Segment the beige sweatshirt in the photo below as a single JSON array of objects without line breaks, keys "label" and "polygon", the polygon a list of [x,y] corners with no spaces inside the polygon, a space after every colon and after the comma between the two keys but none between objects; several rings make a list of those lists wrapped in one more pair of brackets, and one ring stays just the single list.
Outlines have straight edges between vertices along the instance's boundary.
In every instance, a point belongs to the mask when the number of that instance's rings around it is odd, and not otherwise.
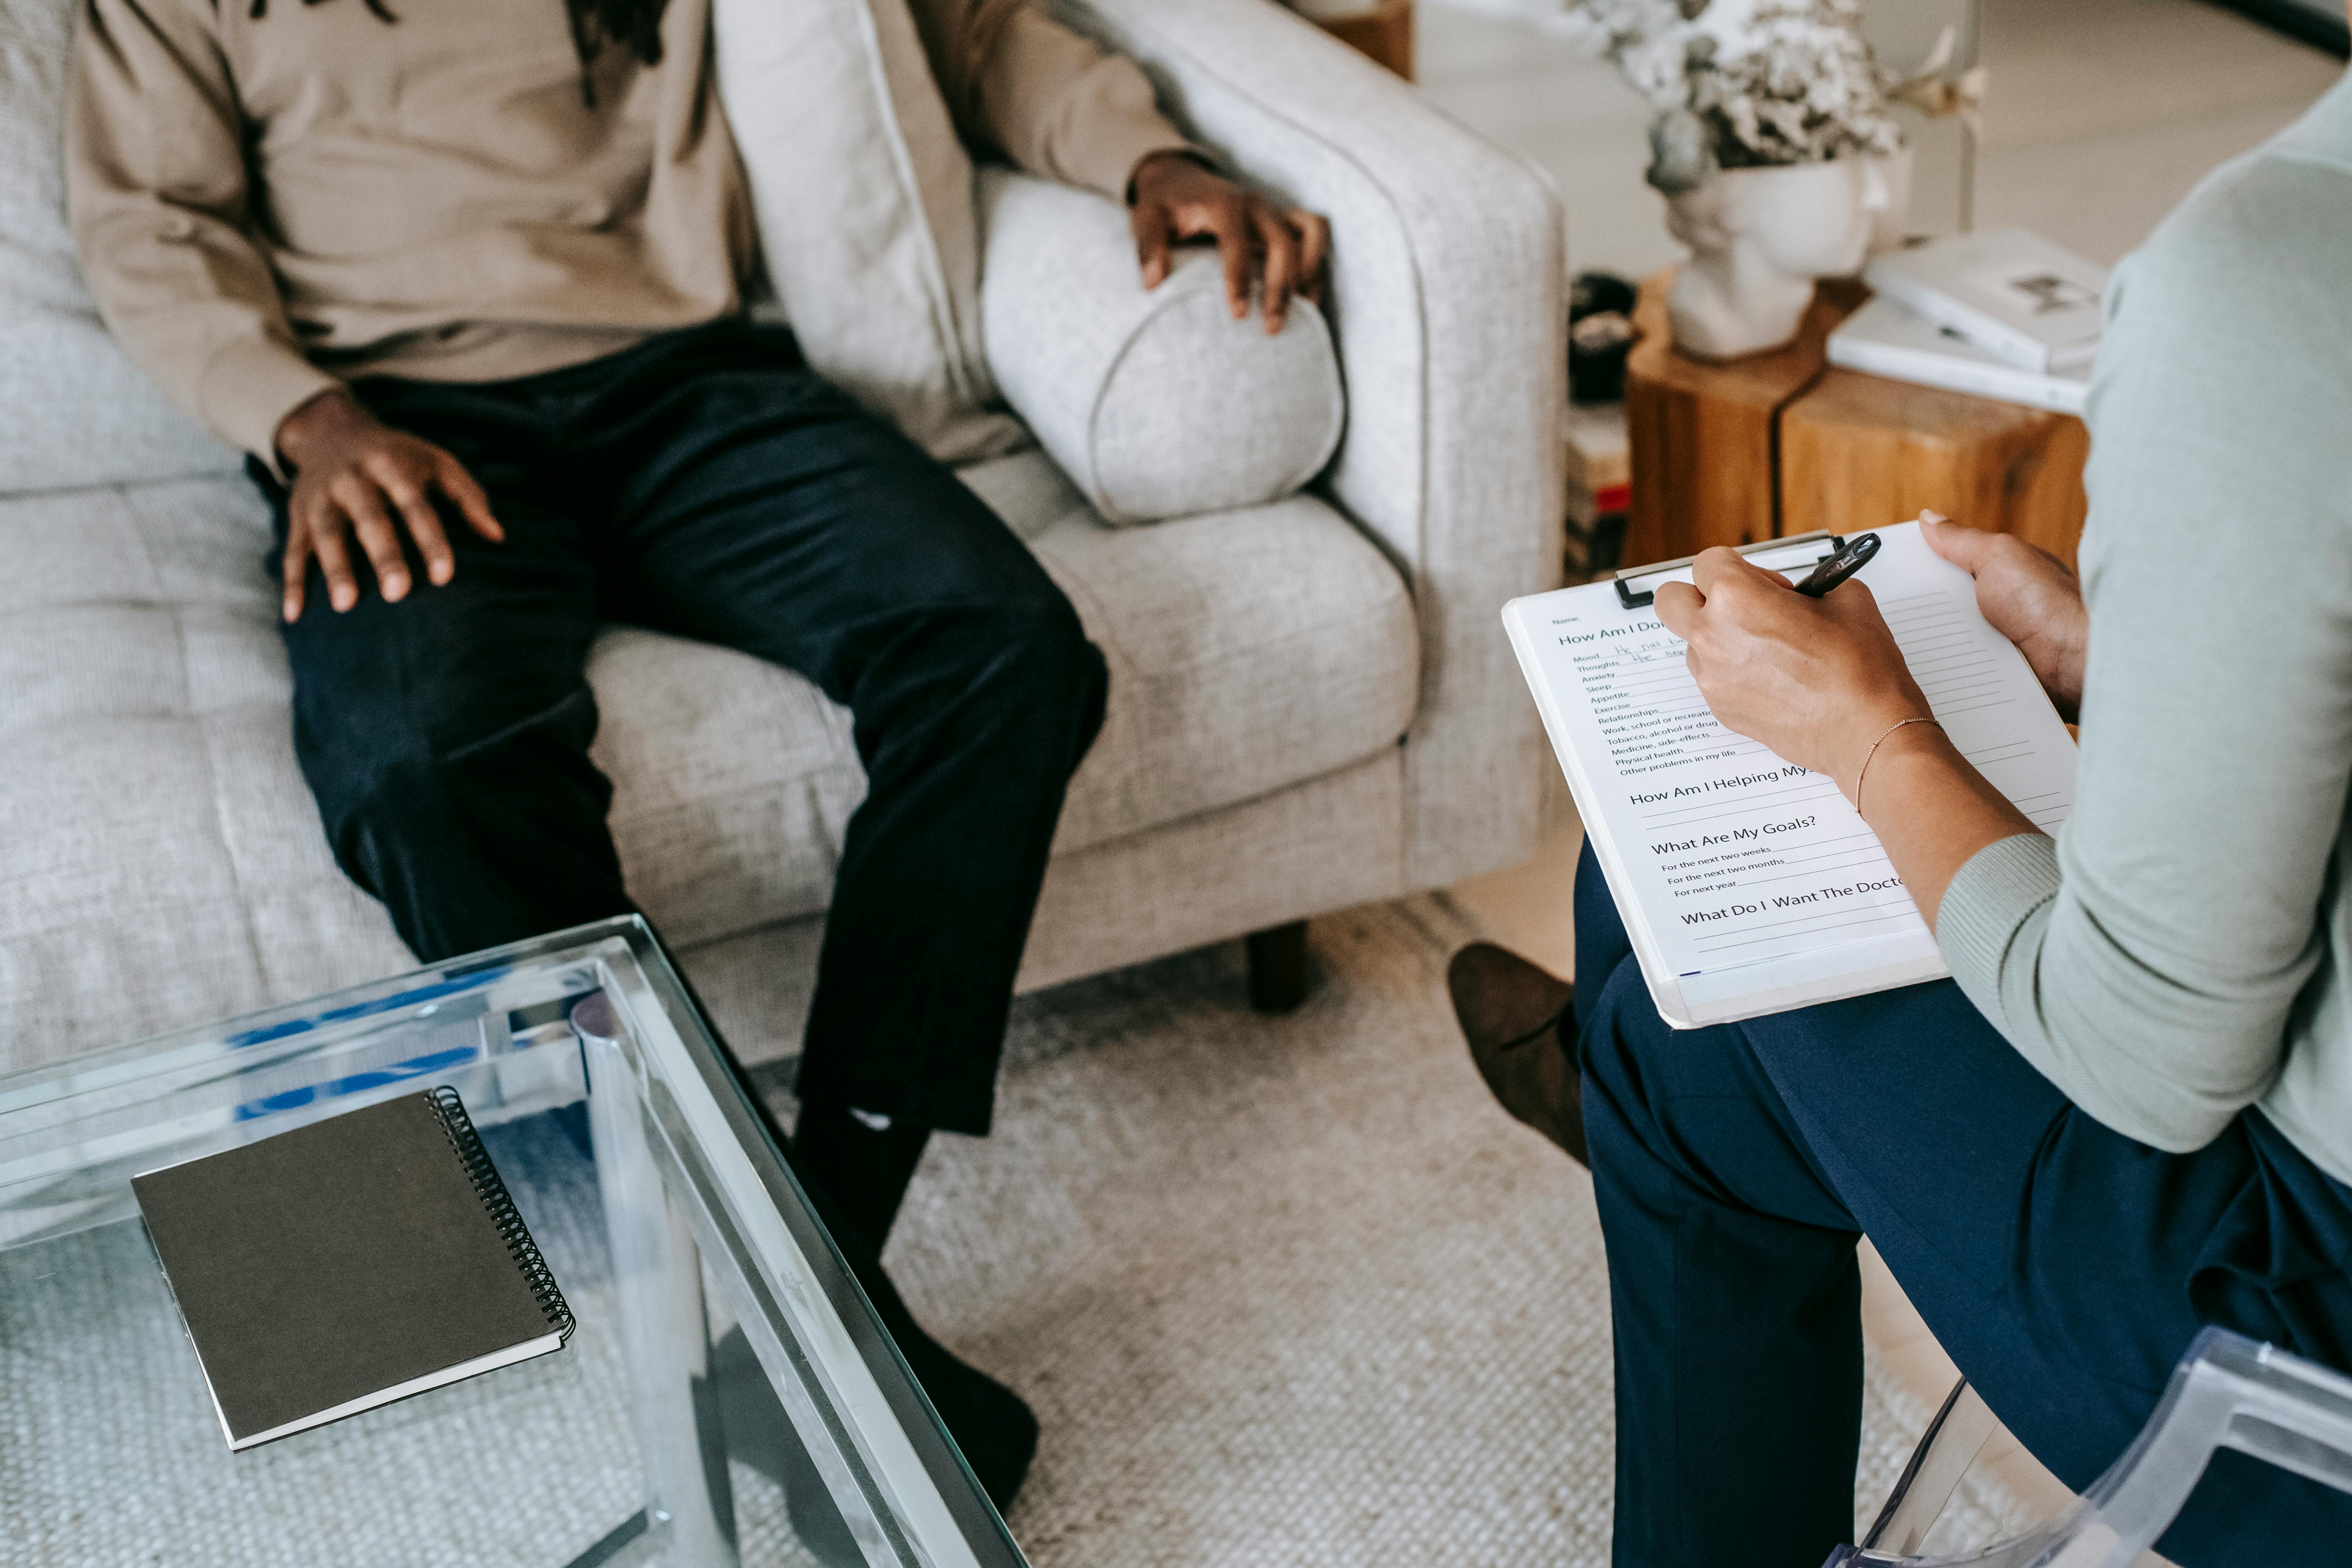
[{"label": "beige sweatshirt", "polygon": [[[755,247],[743,178],[712,84],[709,0],[668,0],[658,66],[609,44],[593,63],[592,103],[563,0],[383,0],[391,25],[362,0],[272,0],[257,17],[248,0],[87,0],[67,140],[70,216],[86,276],[117,341],[173,398],[226,440],[270,460],[282,417],[320,391],[364,374],[475,382],[545,372],[737,310]],[[1107,55],[1018,0],[912,0],[933,69],[966,141],[1037,173],[1118,195],[1144,155],[1186,146],[1133,63]]]}]

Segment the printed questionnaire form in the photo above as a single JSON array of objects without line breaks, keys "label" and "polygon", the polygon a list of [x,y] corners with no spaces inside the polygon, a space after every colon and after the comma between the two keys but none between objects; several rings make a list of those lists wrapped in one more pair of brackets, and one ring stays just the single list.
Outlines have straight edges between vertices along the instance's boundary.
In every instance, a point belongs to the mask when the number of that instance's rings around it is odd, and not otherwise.
[{"label": "printed questionnaire form", "polygon": [[[1800,768],[1717,723],[1685,666],[1685,647],[1645,608],[1627,609],[1608,582],[1512,601],[1504,617],[1661,1014],[1677,1027],[1723,1022],[1946,975],[1930,931],[1874,837],[1827,776]],[[2074,745],[2020,653],[1981,618],[1969,574],[1933,554],[1914,523],[1881,530],[1881,552],[1863,572],[1914,675],[1955,745],[2038,826],[2053,834],[2073,807]],[[1824,551],[1818,545],[1750,556],[1759,564],[1801,576]],[[1690,577],[1687,569],[1638,581],[1641,588]]]}]

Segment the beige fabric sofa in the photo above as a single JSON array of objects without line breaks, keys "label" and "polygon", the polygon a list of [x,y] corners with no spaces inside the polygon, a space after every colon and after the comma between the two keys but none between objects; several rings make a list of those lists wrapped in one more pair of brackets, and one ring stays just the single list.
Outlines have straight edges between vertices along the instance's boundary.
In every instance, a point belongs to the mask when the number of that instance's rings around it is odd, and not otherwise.
[{"label": "beige fabric sofa", "polygon": [[[1067,15],[1148,63],[1171,110],[1249,178],[1332,219],[1337,252],[1328,312],[1348,395],[1338,455],[1305,491],[1270,504],[1113,529],[1035,448],[963,469],[1067,590],[1112,668],[1109,719],[1072,793],[1022,977],[1031,988],[1486,870],[1532,849],[1542,775],[1536,727],[1496,616],[1506,597],[1550,585],[1559,558],[1562,230],[1557,203],[1538,178],[1426,106],[1406,87],[1265,0],[1081,0]],[[0,0],[0,1069],[25,1066],[399,971],[412,963],[379,909],[334,868],[294,761],[262,506],[228,455],[147,398],[90,315],[61,243],[53,151],[5,120],[53,89],[64,0]],[[791,1052],[844,826],[863,789],[845,716],[799,677],[729,652],[617,626],[596,647],[591,674],[605,720],[594,754],[617,786],[611,818],[631,887],[746,1056]]]}]

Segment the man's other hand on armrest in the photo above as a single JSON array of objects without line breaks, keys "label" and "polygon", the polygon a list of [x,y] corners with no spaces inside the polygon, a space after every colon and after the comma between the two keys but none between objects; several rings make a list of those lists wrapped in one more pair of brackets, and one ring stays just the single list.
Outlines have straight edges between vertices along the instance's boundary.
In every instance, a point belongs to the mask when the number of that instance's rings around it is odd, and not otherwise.
[{"label": "man's other hand on armrest", "polygon": [[1235,321],[1247,316],[1252,286],[1263,280],[1263,319],[1269,335],[1281,331],[1294,295],[1319,305],[1329,244],[1328,223],[1318,215],[1277,205],[1217,174],[1187,153],[1174,151],[1153,153],[1137,165],[1129,188],[1132,227],[1146,289],[1156,289],[1171,274],[1173,245],[1189,239],[1213,238],[1223,262],[1229,305]]},{"label": "man's other hand on armrest", "polygon": [[455,575],[456,559],[432,497],[436,491],[453,504],[474,531],[493,543],[505,538],[483,490],[454,456],[432,444],[384,425],[341,388],[305,401],[280,423],[275,438],[278,453],[294,476],[288,504],[288,534],[283,558],[283,618],[292,624],[302,614],[309,561],[318,559],[334,611],[345,612],[358,603],[360,591],[352,566],[351,538],[355,535],[387,602],[404,598],[412,581],[399,531],[404,525],[434,585],[445,584]]}]

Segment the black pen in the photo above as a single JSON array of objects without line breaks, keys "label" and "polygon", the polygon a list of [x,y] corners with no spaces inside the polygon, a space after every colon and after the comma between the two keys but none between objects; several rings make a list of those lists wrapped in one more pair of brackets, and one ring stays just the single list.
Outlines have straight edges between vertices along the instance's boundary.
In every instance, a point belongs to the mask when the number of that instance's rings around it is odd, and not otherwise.
[{"label": "black pen", "polygon": [[1850,540],[1841,550],[1821,561],[1804,579],[1794,584],[1795,591],[1808,596],[1820,597],[1852,577],[1874,556],[1881,545],[1880,537],[1874,533],[1864,533]]}]

